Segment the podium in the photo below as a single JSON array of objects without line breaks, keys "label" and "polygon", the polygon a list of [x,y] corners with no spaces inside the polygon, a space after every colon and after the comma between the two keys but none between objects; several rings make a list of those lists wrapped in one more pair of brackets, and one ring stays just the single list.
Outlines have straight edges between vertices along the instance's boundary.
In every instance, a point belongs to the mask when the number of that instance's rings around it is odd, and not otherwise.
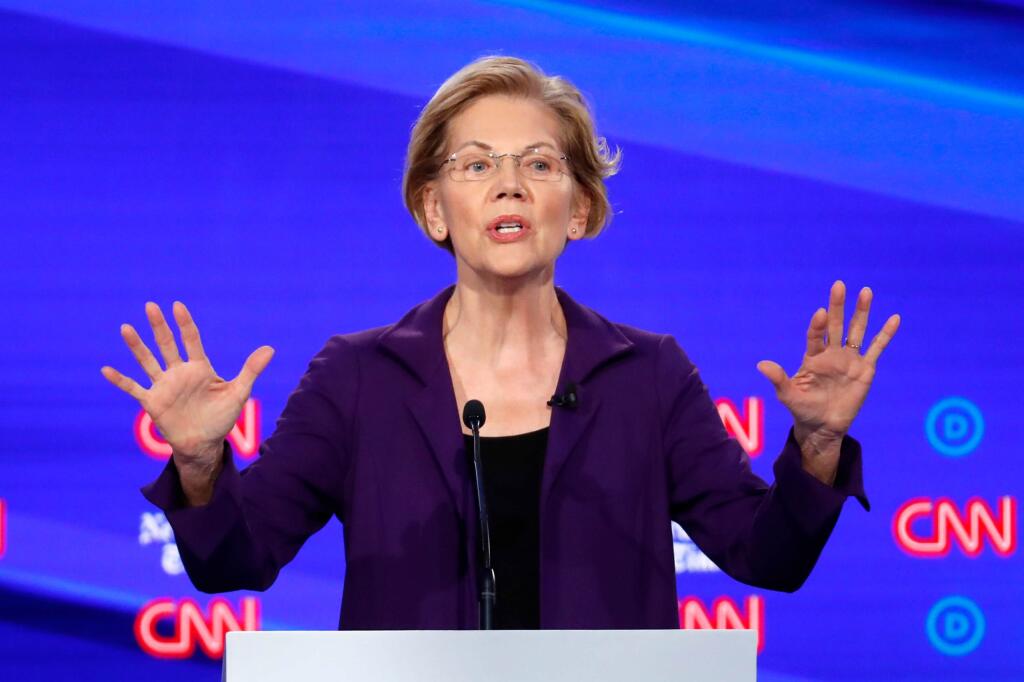
[{"label": "podium", "polygon": [[754,682],[756,677],[756,632],[752,630],[563,630],[409,631],[228,631],[221,678],[225,682],[435,682],[543,682],[548,680],[591,682]]}]

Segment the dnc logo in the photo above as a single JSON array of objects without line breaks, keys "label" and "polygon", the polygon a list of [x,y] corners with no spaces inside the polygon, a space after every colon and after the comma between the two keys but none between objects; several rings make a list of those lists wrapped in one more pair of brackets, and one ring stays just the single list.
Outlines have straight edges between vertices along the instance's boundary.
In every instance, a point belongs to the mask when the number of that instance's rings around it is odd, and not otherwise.
[{"label": "dnc logo", "polygon": [[959,397],[947,397],[934,404],[926,416],[925,430],[928,441],[935,450],[948,457],[960,457],[968,454],[978,447],[984,434],[984,421],[980,409],[969,400]]},{"label": "dnc logo", "polygon": [[960,596],[949,596],[935,603],[928,614],[926,622],[926,633],[933,646],[942,653],[951,656],[961,656],[971,652],[979,646],[985,634],[985,620],[982,612],[978,606],[968,598]]}]

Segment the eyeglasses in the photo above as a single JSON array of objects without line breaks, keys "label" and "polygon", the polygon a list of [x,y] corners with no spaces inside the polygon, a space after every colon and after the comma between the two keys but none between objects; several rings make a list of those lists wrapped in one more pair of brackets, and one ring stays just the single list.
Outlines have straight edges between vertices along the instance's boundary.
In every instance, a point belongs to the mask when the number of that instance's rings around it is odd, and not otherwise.
[{"label": "eyeglasses", "polygon": [[456,182],[485,180],[496,175],[504,158],[509,157],[514,160],[519,173],[528,180],[547,181],[558,181],[568,172],[567,165],[568,158],[555,152],[532,147],[521,154],[508,153],[498,154],[481,150],[467,150],[454,153],[443,162],[441,166],[448,165],[448,176]]}]

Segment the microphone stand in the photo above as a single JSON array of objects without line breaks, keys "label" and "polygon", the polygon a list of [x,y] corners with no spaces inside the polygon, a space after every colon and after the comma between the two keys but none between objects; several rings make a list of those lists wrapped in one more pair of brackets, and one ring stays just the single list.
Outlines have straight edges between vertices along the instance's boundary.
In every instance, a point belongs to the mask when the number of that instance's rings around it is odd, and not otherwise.
[{"label": "microphone stand", "polygon": [[467,402],[464,411],[464,422],[472,429],[473,439],[473,457],[480,526],[480,541],[482,569],[479,601],[480,605],[480,614],[479,630],[493,630],[493,614],[496,597],[495,576],[491,556],[489,525],[483,477],[479,430],[484,421],[483,405],[476,400]]}]

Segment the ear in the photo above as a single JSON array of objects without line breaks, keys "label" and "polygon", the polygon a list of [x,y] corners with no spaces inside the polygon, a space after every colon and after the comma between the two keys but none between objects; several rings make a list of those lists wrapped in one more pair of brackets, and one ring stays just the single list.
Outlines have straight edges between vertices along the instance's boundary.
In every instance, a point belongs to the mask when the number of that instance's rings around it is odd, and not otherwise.
[{"label": "ear", "polygon": [[429,236],[436,241],[443,242],[448,236],[448,226],[443,214],[439,194],[436,182],[431,181],[425,185],[422,194],[423,208]]},{"label": "ear", "polygon": [[577,196],[574,200],[574,205],[569,225],[567,228],[567,237],[571,240],[578,240],[583,238],[587,231],[588,222],[591,204],[591,198],[585,193],[579,191]]}]

